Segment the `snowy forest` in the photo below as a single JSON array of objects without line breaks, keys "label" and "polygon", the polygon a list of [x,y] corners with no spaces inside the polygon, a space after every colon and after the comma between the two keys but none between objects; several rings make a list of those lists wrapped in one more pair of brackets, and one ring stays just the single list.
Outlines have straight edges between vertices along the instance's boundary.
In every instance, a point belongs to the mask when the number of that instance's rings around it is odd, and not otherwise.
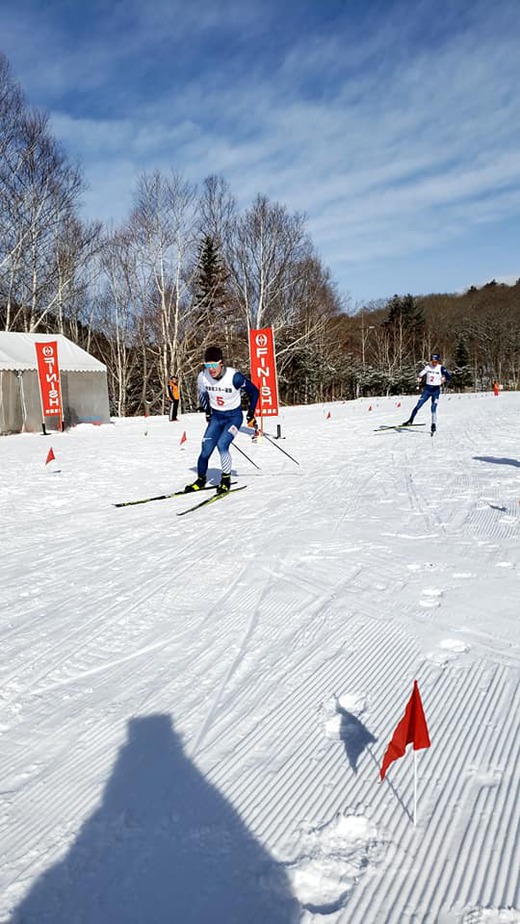
[{"label": "snowy forest", "polygon": [[7,331],[62,332],[107,365],[112,415],[163,414],[167,405],[166,382],[173,371],[179,376],[183,411],[196,409],[195,381],[205,346],[219,342],[229,362],[248,372],[248,330],[268,326],[274,329],[281,403],[288,405],[413,392],[417,372],[432,350],[438,351],[453,374],[450,386],[456,390],[488,390],[496,380],[505,389],[520,388],[520,278],[512,287],[493,281],[460,294],[395,295],[387,300],[352,305],[347,293],[341,293],[316,250],[307,229],[306,217],[259,193],[247,208],[241,208],[224,178],[213,174],[194,186],[173,169],[167,175],[155,169],[140,176],[133,191],[133,207],[126,220],[114,229],[82,218],[81,205],[86,182],[53,135],[46,114],[29,106],[6,57],[0,54],[0,328]]}]

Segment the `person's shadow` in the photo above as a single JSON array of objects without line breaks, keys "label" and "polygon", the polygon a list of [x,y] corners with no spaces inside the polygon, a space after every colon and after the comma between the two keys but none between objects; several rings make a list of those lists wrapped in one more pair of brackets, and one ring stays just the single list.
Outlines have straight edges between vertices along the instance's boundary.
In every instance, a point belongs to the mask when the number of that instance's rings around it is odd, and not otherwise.
[{"label": "person's shadow", "polygon": [[520,467],[520,461],[513,459],[505,457],[495,457],[477,456],[472,458],[476,459],[474,460],[497,464],[506,465],[510,465],[516,467]]},{"label": "person's shadow", "polygon": [[339,736],[344,745],[346,754],[350,765],[355,774],[357,772],[357,765],[359,758],[365,749],[377,741],[377,740],[361,721],[353,714],[349,712],[336,703],[336,711],[341,715]]},{"label": "person's shadow", "polygon": [[10,924],[254,924],[295,924],[300,918],[299,907],[291,892],[284,868],[277,864],[247,829],[235,810],[188,760],[168,715],[156,715],[130,720],[127,740],[121,749],[98,810],[84,824],[65,858],[43,874],[16,909]]}]

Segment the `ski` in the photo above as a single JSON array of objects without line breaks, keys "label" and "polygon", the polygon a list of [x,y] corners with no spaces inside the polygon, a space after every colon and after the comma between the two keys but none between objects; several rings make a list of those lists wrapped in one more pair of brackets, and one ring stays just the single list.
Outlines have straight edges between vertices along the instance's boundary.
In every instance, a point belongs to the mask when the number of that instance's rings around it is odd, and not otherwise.
[{"label": "ski", "polygon": [[[180,496],[184,496],[187,494],[197,493],[201,491],[215,490],[217,486],[213,484],[211,485],[207,485],[203,488],[199,488],[197,492],[187,492],[183,490],[161,495],[135,500],[124,502],[115,503],[113,506],[118,507],[122,507],[147,503],[160,500],[169,499]],[[234,485],[236,482],[232,482]]]},{"label": "ski", "polygon": [[209,498],[205,499],[194,505],[184,510],[177,513],[178,516],[182,516],[192,512],[202,507],[209,505],[226,497],[230,494],[245,489],[247,485],[243,485],[237,488],[233,488],[229,491],[221,494],[216,494]]},{"label": "ski", "polygon": [[424,423],[412,423],[414,424],[403,425],[405,424],[397,425],[381,425],[380,427],[376,428],[374,432],[382,432],[392,430],[408,430],[414,427],[421,427],[425,425]]}]

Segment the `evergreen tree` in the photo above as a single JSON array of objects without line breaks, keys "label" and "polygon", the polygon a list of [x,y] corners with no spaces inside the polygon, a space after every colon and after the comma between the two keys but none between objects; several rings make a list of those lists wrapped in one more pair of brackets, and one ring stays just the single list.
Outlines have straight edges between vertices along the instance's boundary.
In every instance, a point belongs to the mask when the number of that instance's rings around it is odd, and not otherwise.
[{"label": "evergreen tree", "polygon": [[461,335],[459,335],[454,353],[454,367],[452,373],[451,383],[454,388],[463,390],[465,388],[473,386],[473,374],[470,362],[470,356],[467,344],[465,338]]},{"label": "evergreen tree", "polygon": [[229,274],[225,268],[220,253],[220,249],[216,240],[211,235],[205,235],[199,248],[198,263],[199,268],[195,281],[195,294],[196,304],[199,309],[205,310],[209,309],[220,310],[227,302],[227,281]]},{"label": "evergreen tree", "polygon": [[423,329],[425,321],[424,312],[413,295],[408,294],[402,297],[395,295],[388,304],[389,314],[384,324],[389,328],[396,329],[401,328],[405,330],[408,334],[415,335],[419,334]]},{"label": "evergreen tree", "polygon": [[400,378],[404,368],[411,362],[413,366],[418,362],[420,338],[425,325],[425,319],[423,310],[412,294],[401,297],[396,294],[388,303],[388,316],[383,322],[382,327],[388,338],[388,354],[387,358],[388,366],[387,372],[393,380],[398,369]]},{"label": "evergreen tree", "polygon": [[200,346],[212,339],[218,341],[224,346],[229,347],[230,327],[230,300],[227,282],[229,275],[222,258],[219,243],[216,238],[209,234],[205,234],[198,249],[197,268],[194,279],[194,303],[195,341]]}]

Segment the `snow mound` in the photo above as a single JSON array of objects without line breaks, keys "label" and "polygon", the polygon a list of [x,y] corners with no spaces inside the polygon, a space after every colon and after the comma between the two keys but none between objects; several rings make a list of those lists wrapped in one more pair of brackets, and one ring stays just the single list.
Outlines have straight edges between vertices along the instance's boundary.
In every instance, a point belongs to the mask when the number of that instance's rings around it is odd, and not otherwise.
[{"label": "snow mound", "polygon": [[384,845],[378,837],[377,829],[365,816],[340,814],[329,824],[306,834],[306,851],[289,872],[294,892],[303,907],[314,913],[329,914],[340,909],[344,905],[359,879],[373,866],[380,862],[384,852]]},{"label": "snow mound", "polygon": [[520,924],[520,911],[513,909],[487,909],[475,908],[466,912],[460,924]]}]

